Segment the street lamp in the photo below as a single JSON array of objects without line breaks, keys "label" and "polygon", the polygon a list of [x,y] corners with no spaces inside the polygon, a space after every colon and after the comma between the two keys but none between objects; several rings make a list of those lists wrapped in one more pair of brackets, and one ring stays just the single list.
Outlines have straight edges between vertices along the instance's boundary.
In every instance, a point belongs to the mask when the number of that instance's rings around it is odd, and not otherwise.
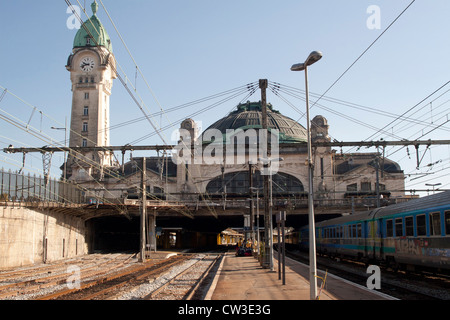
[{"label": "street lamp", "polygon": [[317,296],[317,280],[316,276],[317,272],[316,261],[315,227],[314,217],[313,194],[313,166],[312,159],[311,136],[310,124],[309,107],[308,78],[307,67],[318,61],[322,58],[322,53],[318,51],[312,51],[304,63],[295,64],[291,66],[291,71],[305,71],[305,83],[306,105],[307,137],[308,159],[309,182],[308,201],[309,231],[309,254],[310,272],[309,276],[310,284],[310,299],[315,300]]},{"label": "street lamp", "polygon": [[[66,116],[65,123],[65,127],[63,128],[59,128],[52,126],[51,129],[58,130],[64,130],[65,134],[64,146],[67,147],[67,118]],[[67,152],[65,149],[64,154],[64,168],[63,177],[65,182],[67,177],[67,175],[66,177],[67,167],[67,160],[66,158]]]}]

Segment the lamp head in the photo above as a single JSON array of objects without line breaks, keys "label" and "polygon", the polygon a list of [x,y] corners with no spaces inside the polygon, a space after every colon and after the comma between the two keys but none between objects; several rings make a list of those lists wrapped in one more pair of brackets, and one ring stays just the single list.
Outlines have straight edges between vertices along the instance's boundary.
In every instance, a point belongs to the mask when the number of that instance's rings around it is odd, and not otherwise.
[{"label": "lamp head", "polygon": [[311,65],[316,62],[320,60],[322,57],[322,53],[319,51],[314,51],[312,52],[311,52],[307,59],[305,63],[307,66]]},{"label": "lamp head", "polygon": [[301,71],[305,70],[306,67],[311,65],[318,61],[322,58],[322,53],[319,51],[312,51],[304,63],[300,63],[292,65],[291,70],[292,71]]},{"label": "lamp head", "polygon": [[292,71],[303,71],[305,68],[305,64],[303,63],[300,63],[292,65],[291,70]]}]

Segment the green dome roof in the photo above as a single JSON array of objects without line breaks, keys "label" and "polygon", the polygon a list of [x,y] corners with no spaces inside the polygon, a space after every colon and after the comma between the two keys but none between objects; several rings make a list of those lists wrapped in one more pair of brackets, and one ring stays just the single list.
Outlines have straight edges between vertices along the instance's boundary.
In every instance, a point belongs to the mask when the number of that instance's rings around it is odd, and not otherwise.
[{"label": "green dome roof", "polygon": [[78,31],[75,37],[73,46],[74,48],[81,47],[98,46],[102,46],[112,52],[112,47],[110,38],[102,24],[96,15],[98,4],[94,1],[91,5],[93,16],[88,20],[83,23],[81,27]]},{"label": "green dome roof", "polygon": [[[224,135],[224,141],[227,128],[228,129],[258,129],[262,128],[262,119],[261,102],[248,102],[243,104],[239,104],[236,110],[232,112],[227,116],[217,121],[207,129],[219,129]],[[280,143],[292,143],[307,142],[307,133],[305,128],[294,120],[288,117],[283,115],[278,111],[273,109],[271,104],[267,104],[268,130],[275,129],[279,130],[279,135]]]}]

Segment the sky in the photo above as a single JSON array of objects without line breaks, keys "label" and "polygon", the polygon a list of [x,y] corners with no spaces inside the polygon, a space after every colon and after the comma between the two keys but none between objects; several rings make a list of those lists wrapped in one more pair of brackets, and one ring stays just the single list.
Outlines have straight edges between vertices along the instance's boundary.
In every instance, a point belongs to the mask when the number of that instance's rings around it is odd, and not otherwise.
[{"label": "sky", "polygon": [[[290,72],[290,65],[304,61],[311,51],[317,50],[323,52],[323,58],[308,69],[311,116],[322,115],[328,119],[330,137],[339,141],[388,140],[448,140],[450,87],[449,81],[450,59],[450,2],[446,0],[324,0],[312,1],[290,0],[273,1],[265,0],[172,0],[164,1],[142,0],[101,0],[97,14],[111,38],[120,76],[130,87],[147,114],[165,112],[152,117],[152,125],[167,129],[157,136],[148,120],[131,121],[142,117],[143,113],[121,82],[116,78],[112,91],[110,108],[112,145],[134,144],[139,145],[174,144],[175,130],[183,119],[191,117],[204,129],[233,110],[240,102],[261,100],[259,89],[248,97],[247,84],[257,84],[259,79],[268,79],[270,84],[280,83],[282,90],[273,92],[270,85],[266,98],[275,109],[306,126],[304,100],[288,94],[294,90],[299,91],[295,95],[304,97],[305,80],[303,72]],[[52,130],[51,126],[62,128],[69,123],[72,99],[70,75],[65,68],[77,29],[72,28],[74,20],[66,2],[82,8],[91,16],[90,0],[0,1],[0,27],[2,31],[2,43],[0,47],[0,95],[7,89],[0,103],[0,114],[21,122],[18,126],[0,118],[0,147],[37,147],[64,142],[64,130]],[[450,145],[419,147],[420,164],[418,169],[415,148],[386,147],[385,155],[399,163],[406,176],[405,189],[433,189],[425,184],[441,183],[441,189],[450,189]],[[22,155],[11,155],[0,152],[0,167],[18,171],[22,166]],[[41,154],[27,154],[24,169],[32,174],[42,173]],[[64,154],[58,153],[53,158],[51,175],[58,178]],[[224,95],[169,112],[172,108],[218,94]],[[375,148],[362,148],[359,152],[377,152]],[[43,139],[32,134],[33,130],[47,137]],[[357,148],[347,149],[342,152],[355,152]],[[120,125],[131,120],[130,125]]]}]

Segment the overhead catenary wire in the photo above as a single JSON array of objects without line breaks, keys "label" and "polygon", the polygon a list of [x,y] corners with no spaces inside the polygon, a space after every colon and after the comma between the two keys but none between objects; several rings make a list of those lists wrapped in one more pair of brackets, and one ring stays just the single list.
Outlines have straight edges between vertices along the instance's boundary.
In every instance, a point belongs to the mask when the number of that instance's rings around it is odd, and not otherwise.
[{"label": "overhead catenary wire", "polygon": [[[177,111],[194,106],[198,104],[224,96],[232,93],[239,92],[245,88],[250,89],[254,88],[254,84],[247,84],[247,85],[224,91],[204,98],[199,99],[186,103],[166,109],[165,113],[168,113]],[[111,130],[130,125],[146,120],[146,116],[140,117],[128,120],[111,126],[107,128],[101,129],[100,128],[99,132],[106,130]],[[151,114],[153,117],[162,115],[164,112],[161,111]]]},{"label": "overhead catenary wire", "polygon": [[[180,122],[187,118],[191,118],[196,116],[204,112],[209,111],[235,98],[240,96],[249,91],[250,93],[254,92],[254,86],[245,86],[239,91],[235,92],[230,96],[228,96],[214,103],[194,112],[189,115],[179,119],[173,123],[171,123],[161,128],[161,131],[164,131],[173,127]],[[143,136],[142,137],[131,142],[129,144],[133,145],[143,141],[155,135],[155,133],[150,133]],[[250,95],[248,95],[243,99],[241,101],[247,98]]]},{"label": "overhead catenary wire", "polygon": [[[355,60],[350,65],[319,97],[313,103],[310,108],[310,109],[317,105],[320,100],[339,82],[356,63],[371,49],[374,45],[394,24],[411,6],[415,1],[416,0],[412,0],[409,4],[387,27]],[[302,115],[297,122],[305,115],[303,113]],[[381,130],[384,131],[384,128]]]},{"label": "overhead catenary wire", "polygon": [[[369,128],[375,131],[379,131],[379,129],[371,125],[360,120],[338,111],[332,109],[321,104],[317,104],[317,106],[329,112],[337,115],[352,122],[360,125],[366,128]],[[291,90],[284,90],[280,84],[275,85],[271,85],[270,87],[273,93],[279,97],[282,97],[281,93],[285,94],[300,100],[305,101],[306,98],[298,94]],[[294,104],[290,103],[289,104],[292,108],[303,115],[304,113],[297,108],[296,108]],[[386,131],[386,133],[397,139],[402,139],[402,138],[392,134]],[[281,98],[286,102],[287,102],[287,99]],[[312,123],[313,127],[316,124]]]},{"label": "overhead catenary wire", "polygon": [[324,96],[336,85],[353,66],[372,48],[375,44],[399,19],[412,5],[416,0],[412,0],[408,5],[383,31],[354,61],[328,88],[312,105],[310,109],[314,107],[322,98]]},{"label": "overhead catenary wire", "polygon": [[[254,93],[255,90],[251,90],[250,89],[252,89],[252,86],[250,85],[246,85],[245,87],[247,91],[249,90],[250,90],[250,91],[249,95],[252,95],[250,94]],[[45,137],[43,140],[46,141]],[[159,198],[158,200],[160,200]],[[209,209],[211,209],[210,207]],[[19,126],[20,128],[20,125]],[[23,126],[22,127],[23,129]],[[95,179],[94,180],[95,182]]]},{"label": "overhead catenary wire", "polygon": [[[20,129],[25,130],[27,133],[32,134],[43,141],[53,143],[47,136],[37,131],[31,126],[27,125],[23,122],[22,126],[20,123],[21,121],[17,119],[9,119],[3,115],[0,115],[5,121],[9,122],[14,125]],[[109,202],[108,198],[100,197],[96,197],[108,204],[111,204],[116,207],[119,212],[121,212],[125,209],[113,202],[113,203]],[[85,192],[90,190],[77,183],[77,188]],[[174,210],[179,211],[183,214],[190,216],[185,210],[175,208]],[[92,180],[101,188],[102,184],[91,176]],[[108,190],[102,189],[113,198],[116,197]],[[159,201],[163,201],[155,197],[156,196],[149,195],[149,197]],[[114,176],[115,172],[109,170],[108,174]],[[78,158],[82,161],[84,161],[83,158]],[[116,178],[120,178],[122,177],[117,175]],[[128,182],[125,180],[121,180],[125,183]],[[66,199],[67,203],[71,202]],[[65,180],[63,183],[67,183]]]},{"label": "overhead catenary wire", "polygon": [[[249,92],[246,97],[243,98],[245,99],[250,96],[256,91],[254,83],[252,84],[248,84],[244,86],[237,88],[241,90],[242,91],[238,91],[238,95],[239,95],[248,91]],[[32,105],[28,103],[26,103],[26,101],[17,96],[15,97],[17,97],[23,102],[32,107]],[[223,101],[218,104],[225,102],[230,97],[221,100]],[[238,90],[228,90],[229,92],[234,93]],[[212,96],[213,97],[221,96],[221,95],[217,94]],[[49,142],[47,138],[47,141],[44,137],[43,141]],[[24,126],[22,125],[21,127],[23,128]],[[46,115],[45,113],[42,114]],[[234,96],[235,95],[231,96],[234,97]],[[201,109],[200,112],[202,111]]]},{"label": "overhead catenary wire", "polygon": [[[304,101],[304,91],[288,86],[283,85],[275,82],[270,82],[270,87],[274,94],[276,95],[300,114],[302,115],[305,113],[297,109],[294,104],[289,101],[284,95],[287,95]],[[443,126],[448,120],[443,123],[439,124],[435,117],[435,122],[432,124],[428,123],[424,124],[424,119],[415,119],[410,116],[401,116],[390,113],[388,114],[382,114],[382,115],[396,119],[401,119],[409,123],[409,130],[413,126],[427,126],[431,128],[428,132],[421,136],[425,136],[434,130],[441,129],[446,130]],[[343,113],[322,105],[318,104],[318,106],[327,111],[349,120],[354,123],[358,123],[366,127],[372,128],[374,131],[381,132],[400,140],[407,140],[397,136],[391,132],[381,130],[352,117],[350,117]],[[371,108],[355,104],[345,101],[328,97],[322,99],[328,101],[349,107],[357,107],[357,108],[367,112],[374,113],[374,108]],[[445,93],[438,96],[442,97]],[[316,94],[312,93],[310,94],[313,96]],[[329,134],[330,138],[334,138]],[[349,153],[351,149],[346,152]],[[379,111],[375,113],[381,113]],[[311,124],[315,126],[315,123]]]},{"label": "overhead catenary wire", "polygon": [[[41,130],[37,130],[32,126],[24,121],[20,120],[16,117],[11,115],[4,110],[0,109],[2,111],[6,114],[0,114],[0,118],[7,122],[24,131],[27,133],[32,135],[44,142],[50,145],[54,145],[62,151],[63,147],[59,145],[60,143],[56,142],[50,137],[44,133],[41,132]],[[100,168],[100,165],[86,160],[89,160],[80,153],[78,153],[72,149],[71,152],[73,152],[74,157],[80,161],[98,168]],[[22,102],[27,105],[35,109],[32,105],[13,93],[9,89],[9,93]],[[116,173],[107,169],[107,174],[114,176]],[[89,191],[83,187],[79,184],[77,184],[77,188],[79,188],[84,191]],[[92,180],[95,182],[101,187],[100,182],[95,179]],[[40,111],[41,114],[47,116],[44,112]],[[116,174],[116,179],[121,177]],[[63,183],[68,183],[64,179]],[[112,196],[108,189],[107,193],[108,193]],[[121,211],[120,206],[117,210]],[[46,152],[43,149],[42,152]]]},{"label": "overhead catenary wire", "polygon": [[[323,100],[343,106],[362,111],[390,118],[400,119],[410,124],[414,124],[425,125],[423,118],[412,118],[412,115],[408,116],[403,116],[390,112],[387,110],[381,110],[377,108],[366,106],[343,100],[327,96],[323,96],[322,99]],[[299,94],[304,95],[305,91],[297,88],[276,82],[268,82],[273,85],[271,88],[274,93],[275,94],[280,91],[291,96],[298,98]],[[319,97],[318,93],[309,92],[310,96],[315,97]],[[302,115],[300,119],[302,118],[305,112],[300,111],[296,110]],[[429,126],[433,126],[437,127],[437,125],[429,124]],[[449,127],[444,129],[450,131]]]},{"label": "overhead catenary wire", "polygon": [[[450,81],[448,81],[445,83],[426,97],[409,109],[402,114],[398,117],[389,123],[387,124],[382,128],[381,127],[380,131],[386,130],[384,129],[389,128],[392,124],[400,119],[408,113],[419,106],[425,101],[441,90],[445,87],[450,83]],[[373,134],[364,140],[369,140],[373,137],[379,132]]]}]

